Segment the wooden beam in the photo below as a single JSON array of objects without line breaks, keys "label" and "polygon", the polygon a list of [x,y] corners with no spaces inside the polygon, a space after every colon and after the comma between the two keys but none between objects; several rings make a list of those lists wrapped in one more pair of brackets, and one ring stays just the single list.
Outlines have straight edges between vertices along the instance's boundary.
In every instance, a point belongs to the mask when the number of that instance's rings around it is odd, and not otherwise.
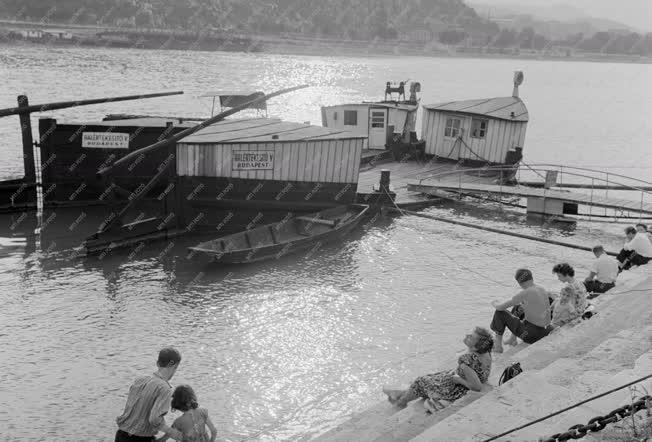
[{"label": "wooden beam", "polygon": [[[24,179],[26,183],[36,183],[36,171],[34,161],[34,148],[31,123],[30,114],[25,111],[20,113],[19,112],[19,117],[21,129],[23,149],[24,173]],[[24,95],[17,96],[18,106],[16,109],[24,110],[30,108],[28,101],[28,97]]]},{"label": "wooden beam", "polygon": [[296,218],[297,220],[306,222],[310,223],[327,225],[333,227],[336,225],[336,222],[333,220],[318,218],[312,218],[305,216],[300,216]]},{"label": "wooden beam", "polygon": [[33,112],[42,112],[73,107],[97,104],[101,104],[124,101],[153,98],[174,95],[183,94],[183,91],[170,92],[124,96],[72,101],[50,103],[27,106],[19,106],[14,108],[0,109],[0,117],[2,117],[19,114],[20,115],[27,115]]}]

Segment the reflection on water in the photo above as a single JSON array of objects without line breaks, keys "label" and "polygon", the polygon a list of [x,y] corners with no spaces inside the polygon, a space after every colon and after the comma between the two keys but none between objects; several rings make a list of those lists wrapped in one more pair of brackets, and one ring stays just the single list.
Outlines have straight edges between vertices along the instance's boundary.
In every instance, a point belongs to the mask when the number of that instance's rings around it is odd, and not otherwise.
[{"label": "reflection on water", "polygon": [[[58,210],[57,219],[38,234],[24,234],[34,223],[25,218],[23,231],[4,229],[0,259],[0,282],[12,290],[4,296],[3,328],[0,343],[12,356],[0,363],[0,370],[5,378],[3,396],[16,405],[12,411],[0,410],[0,422],[11,422],[32,438],[45,434],[55,439],[71,432],[83,439],[112,434],[114,417],[121,410],[127,387],[136,373],[151,370],[157,349],[166,343],[178,346],[185,356],[174,383],[186,382],[196,387],[202,406],[207,406],[226,440],[257,439],[294,439],[318,433],[356,410],[381,398],[380,385],[409,381],[414,375],[440,366],[463,348],[460,339],[471,324],[486,325],[491,314],[489,301],[514,293],[513,268],[525,265],[534,269],[537,280],[554,290],[559,285],[550,272],[553,264],[564,259],[577,266],[578,273],[587,272],[588,253],[412,217],[377,217],[352,233],[346,243],[324,246],[318,253],[290,255],[276,261],[242,266],[203,264],[187,259],[186,248],[199,240],[188,237],[151,244],[139,250],[116,251],[104,257],[74,258],[70,248],[79,244],[81,232],[91,231],[103,215],[90,210],[79,231],[69,229],[70,221],[78,218],[79,209]],[[474,207],[444,203],[429,212],[483,225],[558,238],[569,234],[575,242],[593,241],[597,236],[610,246],[619,245],[618,231],[580,224],[570,231],[530,223],[522,213],[488,206]],[[15,425],[36,412],[40,419],[28,429]],[[60,417],[61,406],[68,410],[65,420]],[[10,225],[11,217],[4,217],[3,225]]]},{"label": "reflection on water", "polygon": [[[27,440],[110,440],[130,383],[137,374],[153,370],[157,350],[164,345],[175,345],[183,352],[183,362],[172,383],[191,383],[225,440],[274,440],[307,438],[382,398],[381,385],[408,382],[419,374],[438,369],[464,348],[461,339],[472,325],[487,325],[491,314],[490,300],[514,294],[513,269],[523,266],[533,269],[536,280],[553,291],[560,287],[550,268],[561,260],[571,262],[581,277],[588,272],[591,253],[414,217],[380,217],[353,232],[345,243],[329,245],[312,254],[288,255],[277,261],[241,266],[208,265],[187,259],[186,248],[201,239],[181,238],[85,259],[72,252],[104,220],[104,209],[90,208],[45,212],[39,221],[33,214],[0,215],[1,348],[6,352],[0,363],[0,395],[10,407],[0,408],[0,427]],[[2,107],[14,106],[16,94],[26,92],[32,103],[183,89],[186,95],[65,110],[53,115],[60,120],[92,121],[110,113],[209,115],[210,101],[195,98],[208,90],[251,89],[271,90],[306,82],[314,86],[270,103],[270,113],[294,121],[320,122],[319,106],[379,98],[386,80],[411,78],[422,82],[422,104],[510,94],[513,68],[523,68],[527,77],[521,93],[531,113],[525,152],[528,162],[563,161],[570,164],[615,166],[646,179],[652,159],[647,143],[651,135],[650,66],[528,61],[418,58],[322,58],[254,54],[54,48],[16,48],[0,46],[0,77],[8,81],[0,93]],[[558,224],[528,219],[521,212],[486,203],[478,207],[442,203],[427,212],[471,223],[587,245],[599,243],[614,251],[622,245],[622,226],[603,223]],[[22,162],[17,121],[0,118],[1,176],[20,174]]]}]

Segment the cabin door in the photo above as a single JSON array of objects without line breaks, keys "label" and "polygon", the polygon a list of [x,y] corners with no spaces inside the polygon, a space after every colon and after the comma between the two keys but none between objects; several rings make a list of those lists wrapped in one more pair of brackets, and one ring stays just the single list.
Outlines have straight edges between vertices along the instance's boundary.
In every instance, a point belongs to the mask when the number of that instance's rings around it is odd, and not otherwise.
[{"label": "cabin door", "polygon": [[456,160],[460,159],[460,154],[464,148],[462,140],[463,129],[462,126],[462,118],[455,116],[447,116],[445,119],[443,142],[443,147],[441,151],[438,155],[445,158]]},{"label": "cabin door", "polygon": [[387,109],[379,108],[370,108],[369,119],[369,130],[368,149],[385,149],[387,138]]}]

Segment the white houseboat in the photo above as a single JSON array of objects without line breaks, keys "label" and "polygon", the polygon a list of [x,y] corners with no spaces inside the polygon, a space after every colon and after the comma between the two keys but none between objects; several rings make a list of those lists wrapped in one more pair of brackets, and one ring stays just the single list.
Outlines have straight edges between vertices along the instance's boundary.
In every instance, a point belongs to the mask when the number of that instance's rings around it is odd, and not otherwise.
[{"label": "white houseboat", "polygon": [[[387,83],[385,93],[385,101],[353,103],[322,107],[322,125],[327,128],[344,130],[365,137],[364,149],[373,150],[384,150],[389,147],[392,141],[402,141],[407,143],[411,141],[410,133],[415,131],[417,113],[419,105],[417,94],[420,90],[420,84],[416,82],[411,83],[409,99],[405,99],[405,85],[403,81],[397,88]],[[391,99],[394,93],[399,94],[396,100]]]},{"label": "white houseboat", "polygon": [[517,70],[514,77],[514,87],[512,96],[447,102],[423,106],[422,138],[425,142],[425,153],[439,159],[450,160],[474,166],[486,166],[516,165],[521,159],[529,117],[527,108],[518,95],[518,86],[523,82],[523,73]]}]

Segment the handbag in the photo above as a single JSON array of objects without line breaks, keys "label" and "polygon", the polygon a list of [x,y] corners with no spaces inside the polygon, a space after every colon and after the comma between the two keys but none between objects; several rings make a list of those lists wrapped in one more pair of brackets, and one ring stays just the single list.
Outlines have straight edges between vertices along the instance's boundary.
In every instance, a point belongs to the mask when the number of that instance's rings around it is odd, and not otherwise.
[{"label": "handbag", "polygon": [[505,368],[499,379],[499,386],[510,380],[518,375],[523,372],[519,362],[515,362]]}]

